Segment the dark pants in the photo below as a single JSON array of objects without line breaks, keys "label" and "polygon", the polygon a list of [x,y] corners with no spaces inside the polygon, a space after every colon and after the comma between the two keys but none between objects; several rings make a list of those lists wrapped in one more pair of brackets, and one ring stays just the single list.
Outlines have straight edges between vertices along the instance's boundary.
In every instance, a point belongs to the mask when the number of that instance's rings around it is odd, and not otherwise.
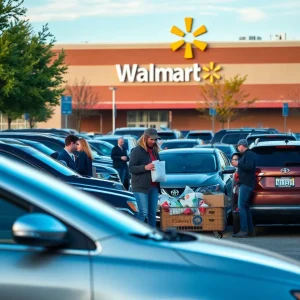
[{"label": "dark pants", "polygon": [[244,232],[252,232],[254,231],[254,227],[252,219],[252,216],[250,208],[250,204],[251,194],[253,190],[253,188],[243,184],[241,184],[239,188],[238,207],[239,211],[240,223],[240,230]]},{"label": "dark pants", "polygon": [[124,184],[127,173],[127,167],[123,168],[116,168],[117,172],[118,171],[122,184]]}]

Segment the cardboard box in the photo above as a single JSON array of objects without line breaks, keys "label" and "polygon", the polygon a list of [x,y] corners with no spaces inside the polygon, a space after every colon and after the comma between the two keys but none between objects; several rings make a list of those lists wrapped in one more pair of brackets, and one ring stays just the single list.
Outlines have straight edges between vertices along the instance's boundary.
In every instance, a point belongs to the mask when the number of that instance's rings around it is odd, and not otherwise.
[{"label": "cardboard box", "polygon": [[221,194],[208,195],[204,195],[204,199],[203,199],[205,203],[209,205],[211,207],[228,207],[230,204],[230,199],[225,194],[221,193]]},{"label": "cardboard box", "polygon": [[[165,212],[163,208],[161,208],[161,219],[160,226],[163,231],[169,228],[173,228],[178,230],[187,231],[224,231],[226,224],[226,214],[224,208],[219,207],[217,208],[207,208],[204,214],[198,215],[172,215],[171,216],[169,212]],[[172,210],[172,208],[169,209]]]}]

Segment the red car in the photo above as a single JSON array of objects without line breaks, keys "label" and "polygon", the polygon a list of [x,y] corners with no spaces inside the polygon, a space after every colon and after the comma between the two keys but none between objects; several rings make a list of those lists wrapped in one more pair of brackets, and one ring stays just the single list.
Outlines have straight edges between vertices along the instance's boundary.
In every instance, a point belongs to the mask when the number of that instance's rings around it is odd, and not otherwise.
[{"label": "red car", "polygon": [[[274,141],[272,142],[261,142],[256,144],[252,144],[250,148],[256,155],[256,163],[257,167],[256,176],[257,181],[256,186],[252,194],[251,204],[251,208],[253,219],[255,225],[300,225],[300,141]],[[238,176],[236,173],[234,177],[233,198],[233,210],[235,210],[237,205],[238,191]]]}]

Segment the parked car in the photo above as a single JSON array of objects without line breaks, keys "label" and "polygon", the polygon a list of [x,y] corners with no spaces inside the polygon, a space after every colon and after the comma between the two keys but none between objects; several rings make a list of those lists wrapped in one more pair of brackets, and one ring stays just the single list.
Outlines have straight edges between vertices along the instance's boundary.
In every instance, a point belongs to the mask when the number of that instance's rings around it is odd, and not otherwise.
[{"label": "parked car", "polygon": [[[215,133],[214,136],[211,141],[212,144],[219,143],[222,141],[223,137],[227,134],[241,134],[241,139],[246,137],[249,133],[256,133],[258,134],[263,133],[261,134],[268,133],[278,133],[278,131],[276,129],[272,128],[236,128],[234,129],[223,129]],[[224,143],[227,143],[225,140]]]},{"label": "parked car", "polygon": [[183,136],[183,138],[186,138],[187,134],[191,131],[189,130],[181,130],[181,132]]},{"label": "parked car", "polygon": [[204,142],[202,140],[198,139],[192,140],[194,139],[173,139],[175,140],[169,139],[171,140],[164,141],[160,146],[162,150],[172,149],[185,148],[192,148],[195,146],[204,144]]},{"label": "parked car", "polygon": [[293,134],[288,134],[278,133],[276,134],[249,134],[246,139],[247,139],[249,145],[253,143],[253,142],[274,141],[284,141],[286,140],[293,141],[297,140],[296,136]]},{"label": "parked car", "polygon": [[[250,148],[256,155],[256,163],[257,167],[256,174],[256,186],[252,194],[251,203],[251,209],[253,216],[253,221],[256,226],[263,225],[300,225],[300,141],[290,141],[287,143],[283,141],[273,141],[271,142],[262,142],[251,144]],[[233,189],[234,197],[234,201],[237,202],[238,192],[238,186]],[[235,177],[237,181],[239,177]]]},{"label": "parked car", "polygon": [[136,139],[138,139],[142,136],[144,132],[147,128],[143,127],[121,127],[123,128],[118,128],[114,131],[113,135],[121,136],[128,135],[135,136]]},{"label": "parked car", "polygon": [[135,199],[132,193],[125,191],[123,185],[120,183],[106,180],[102,180],[89,177],[84,177],[60,163],[54,159],[31,147],[18,144],[8,144],[4,142],[0,142],[0,156],[1,158],[5,157],[11,160],[30,167],[50,175],[55,178],[58,178],[72,186],[76,189],[83,190],[113,205],[119,209],[127,212],[133,214],[137,211]]},{"label": "parked car", "polygon": [[[250,286],[246,291],[248,299],[297,299],[296,292],[300,290],[299,276],[300,272],[299,262],[267,251],[247,246],[214,239],[201,235],[172,232],[160,232],[130,217],[120,213],[105,203],[41,173],[4,159],[0,157],[0,174],[6,179],[0,181],[0,222],[0,255],[1,267],[6,273],[0,277],[0,289],[1,299],[19,300],[23,299],[38,300],[69,299],[76,300],[129,299],[133,300],[148,299],[222,299],[227,298],[238,299],[245,294],[245,287]],[[226,290],[234,280],[234,287],[226,295]],[[201,284],[190,284],[197,281],[201,277]]]},{"label": "parked car", "polygon": [[179,139],[181,136],[179,132],[174,130],[159,130],[157,131],[158,135],[162,141],[167,140],[175,139]]},{"label": "parked car", "polygon": [[[59,153],[59,152],[63,151],[65,145],[64,138],[47,134],[36,134],[20,133],[22,134],[14,133],[5,133],[0,132],[0,138],[2,139],[6,138],[21,139],[32,141],[35,141],[41,143],[54,151]],[[93,167],[95,167],[98,174],[102,174],[103,170],[105,169],[105,173],[110,173],[111,179],[115,181],[120,181],[119,177],[113,169],[112,171],[112,162],[111,158],[104,156],[95,156],[93,163]],[[93,153],[97,153],[97,150],[93,148],[94,149]],[[105,168],[110,167],[110,169]],[[108,171],[111,170],[112,172]]]},{"label": "parked car", "polygon": [[1,131],[1,132],[14,133],[49,133],[54,134],[56,135],[65,137],[71,134],[75,134],[73,133],[72,133],[68,130],[61,129],[57,129],[53,128],[54,129],[9,129]]},{"label": "parked car", "polygon": [[98,150],[103,156],[106,156],[111,157],[111,152],[114,146],[111,143],[100,140],[96,140],[92,139],[94,140],[88,140],[88,143]]},{"label": "parked car", "polygon": [[198,145],[194,147],[197,148],[216,148],[220,150],[224,153],[225,153],[228,159],[231,159],[232,155],[237,152],[236,148],[232,145],[228,144],[217,143],[215,144],[210,144]]},{"label": "parked car", "polygon": [[204,143],[210,143],[214,135],[212,131],[206,130],[192,130],[194,131],[189,131],[189,132],[186,137],[188,139],[200,139],[204,141]]},{"label": "parked car", "polygon": [[193,148],[189,149],[180,149],[164,150],[160,152],[160,159],[166,163],[166,174],[167,178],[166,182],[161,182],[160,185],[162,194],[179,197],[181,196],[186,186],[188,186],[197,192],[205,193],[209,192],[216,193],[224,193],[228,195],[232,188],[232,182],[231,178],[235,170],[230,164],[229,160],[224,153],[217,149],[204,149]]},{"label": "parked car", "polygon": [[129,156],[133,148],[137,146],[137,142],[136,139],[130,136],[109,135],[104,135],[106,136],[99,137],[95,137],[95,140],[105,141],[112,144],[114,146],[116,146],[120,137],[123,137],[124,139],[124,148],[127,149],[128,154]]}]

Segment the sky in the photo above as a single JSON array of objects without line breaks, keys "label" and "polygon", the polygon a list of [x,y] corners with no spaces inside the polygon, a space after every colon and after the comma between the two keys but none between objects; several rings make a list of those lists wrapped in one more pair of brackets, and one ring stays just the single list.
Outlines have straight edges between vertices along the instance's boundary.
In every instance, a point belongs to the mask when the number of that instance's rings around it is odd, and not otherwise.
[{"label": "sky", "polygon": [[[185,0],[24,0],[24,6],[28,9],[27,15],[36,31],[40,30],[44,24],[48,23],[51,32],[56,37],[57,43],[168,43],[179,39],[170,33],[171,26],[175,25],[185,31],[184,17],[190,17],[194,19],[193,28],[194,30],[204,24],[207,28],[207,33],[201,37],[203,41],[238,41],[239,37],[252,35],[259,36],[264,40],[268,41],[277,34],[286,33],[288,40],[300,40],[299,18],[300,14],[300,0]],[[187,39],[192,38],[187,35]]]}]

